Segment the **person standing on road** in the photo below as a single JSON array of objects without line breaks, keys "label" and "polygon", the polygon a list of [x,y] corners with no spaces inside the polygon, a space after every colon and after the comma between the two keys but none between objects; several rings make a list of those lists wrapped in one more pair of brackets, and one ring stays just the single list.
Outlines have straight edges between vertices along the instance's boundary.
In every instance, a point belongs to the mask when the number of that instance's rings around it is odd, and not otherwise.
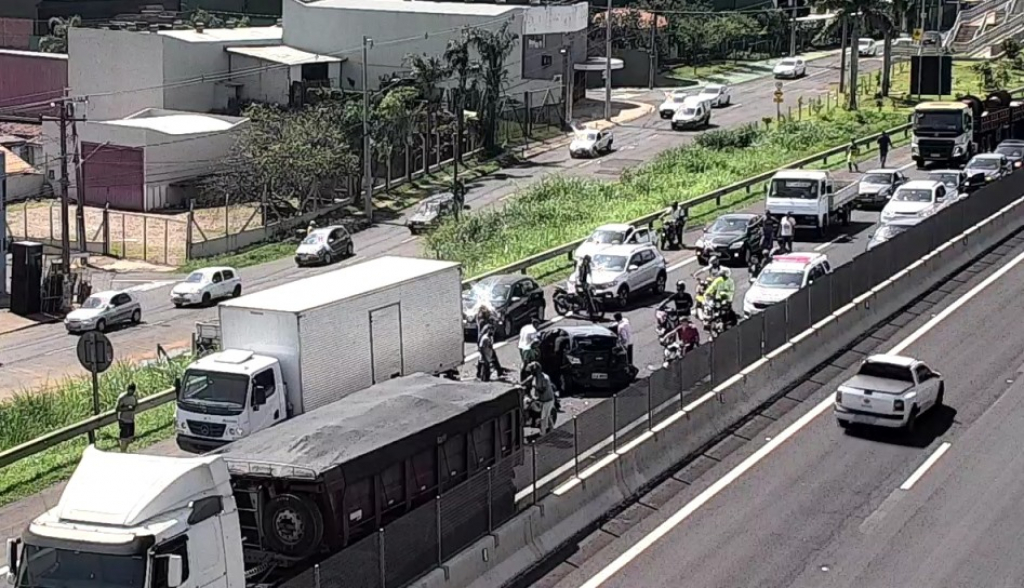
[{"label": "person standing on road", "polygon": [[856,143],[856,139],[852,139],[847,149],[847,164],[849,172],[858,171],[859,173],[859,167],[856,159],[859,155],[859,148]]},{"label": "person standing on road", "polygon": [[633,365],[633,347],[630,321],[622,315],[620,311],[613,316],[616,322],[616,333],[619,341],[624,347],[626,351],[628,364]]},{"label": "person standing on road", "polygon": [[792,216],[792,212],[788,212],[780,219],[779,226],[779,244],[783,251],[787,253],[791,252],[794,237],[796,221]]},{"label": "person standing on road", "polygon": [[888,154],[892,145],[891,139],[887,132],[883,131],[877,140],[880,163],[882,168],[885,168]]},{"label": "person standing on road", "polygon": [[119,448],[122,453],[128,452],[129,445],[133,442],[135,434],[135,415],[138,403],[136,384],[130,383],[125,391],[118,398],[116,404],[116,411],[119,428]]},{"label": "person standing on road", "polygon": [[541,321],[535,318],[528,324],[523,326],[520,331],[519,338],[518,347],[524,367],[529,361],[527,358],[539,336],[538,332],[541,325]]},{"label": "person standing on road", "polygon": [[532,387],[535,397],[540,404],[540,420],[539,427],[541,437],[550,431],[552,423],[552,412],[555,406],[555,395],[553,385],[550,378],[544,372],[539,363],[533,362],[527,366],[528,382]]},{"label": "person standing on road", "polygon": [[[480,336],[478,340],[478,350],[479,356],[477,367],[477,376],[480,381],[486,382],[490,381],[492,363],[495,363],[495,354],[493,338],[493,327],[489,324],[485,324],[481,329]],[[500,365],[497,372],[500,378]]]}]

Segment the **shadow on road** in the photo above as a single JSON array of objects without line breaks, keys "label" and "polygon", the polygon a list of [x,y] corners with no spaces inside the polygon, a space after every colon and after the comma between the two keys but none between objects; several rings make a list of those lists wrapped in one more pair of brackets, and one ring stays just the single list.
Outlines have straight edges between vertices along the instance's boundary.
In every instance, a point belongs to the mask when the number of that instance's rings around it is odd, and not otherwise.
[{"label": "shadow on road", "polygon": [[934,440],[946,433],[954,423],[957,412],[954,408],[944,405],[926,413],[919,418],[914,431],[909,433],[901,430],[882,428],[860,427],[851,427],[845,431],[849,435],[876,442],[919,448],[923,449],[932,444]]}]

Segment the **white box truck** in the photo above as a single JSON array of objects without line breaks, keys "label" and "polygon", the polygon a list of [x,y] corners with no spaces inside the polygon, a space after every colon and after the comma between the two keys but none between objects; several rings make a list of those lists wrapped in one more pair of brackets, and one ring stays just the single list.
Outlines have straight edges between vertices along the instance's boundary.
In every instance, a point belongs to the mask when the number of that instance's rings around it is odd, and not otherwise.
[{"label": "white box truck", "polygon": [[240,297],[218,305],[221,349],[190,364],[177,384],[176,421],[177,445],[188,452],[205,452],[394,377],[414,373],[452,374],[464,361],[460,266],[456,263],[415,258],[383,257]]},{"label": "white box truck", "polygon": [[766,211],[776,220],[788,214],[795,218],[797,228],[807,228],[815,230],[823,237],[833,225],[848,225],[857,195],[856,189],[845,188],[837,191],[832,176],[828,171],[812,170],[793,170],[780,170],[772,178],[769,184],[766,203]]}]

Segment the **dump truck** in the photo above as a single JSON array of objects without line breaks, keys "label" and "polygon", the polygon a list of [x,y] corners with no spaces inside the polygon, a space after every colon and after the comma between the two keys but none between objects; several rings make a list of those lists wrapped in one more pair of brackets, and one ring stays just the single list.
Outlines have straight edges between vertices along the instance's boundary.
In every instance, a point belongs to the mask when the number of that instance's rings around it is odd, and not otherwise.
[{"label": "dump truck", "polygon": [[1024,137],[1024,103],[1013,100],[1008,91],[996,91],[983,100],[973,96],[967,96],[959,100],[938,102],[924,102],[915,107],[913,115],[912,156],[919,169],[931,163],[940,163],[942,168],[962,166],[976,154],[993,150],[1003,139]]}]

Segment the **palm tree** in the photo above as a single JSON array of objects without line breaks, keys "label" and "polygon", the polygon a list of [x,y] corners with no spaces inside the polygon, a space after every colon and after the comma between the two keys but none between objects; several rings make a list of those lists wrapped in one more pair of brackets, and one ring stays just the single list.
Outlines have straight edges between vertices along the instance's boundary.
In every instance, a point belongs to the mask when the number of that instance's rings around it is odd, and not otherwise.
[{"label": "palm tree", "polygon": [[456,78],[455,101],[454,107],[456,114],[455,165],[455,176],[457,177],[457,167],[462,159],[462,144],[464,128],[465,99],[470,86],[470,81],[479,73],[479,65],[470,59],[470,41],[468,33],[464,32],[460,37],[449,41],[443,56],[449,70]]},{"label": "palm tree", "polygon": [[875,20],[889,14],[888,0],[824,0],[821,4],[827,9],[835,13],[839,19],[846,18],[850,26],[849,35],[851,49],[848,108],[854,111],[858,106],[858,67],[859,57],[858,44],[862,21],[866,19]]},{"label": "palm tree", "polygon": [[46,53],[67,53],[68,49],[68,33],[70,28],[80,27],[82,23],[81,16],[75,15],[67,19],[57,17],[50,19],[50,34],[45,36],[40,39],[39,50]]},{"label": "palm tree", "polygon": [[418,90],[425,114],[424,155],[424,172],[429,172],[429,157],[431,150],[431,144],[432,122],[436,113],[440,106],[443,93],[439,85],[448,77],[448,70],[442,59],[436,56],[416,55],[410,55],[405,59],[411,70],[411,76],[414,84]]},{"label": "palm tree", "polygon": [[505,22],[498,30],[492,31],[482,28],[474,29],[470,35],[470,41],[481,57],[481,72],[484,84],[482,100],[481,118],[485,151],[492,154],[498,153],[497,136],[499,105],[507,79],[505,61],[511,54],[518,38],[517,34],[509,30],[509,23]]}]

